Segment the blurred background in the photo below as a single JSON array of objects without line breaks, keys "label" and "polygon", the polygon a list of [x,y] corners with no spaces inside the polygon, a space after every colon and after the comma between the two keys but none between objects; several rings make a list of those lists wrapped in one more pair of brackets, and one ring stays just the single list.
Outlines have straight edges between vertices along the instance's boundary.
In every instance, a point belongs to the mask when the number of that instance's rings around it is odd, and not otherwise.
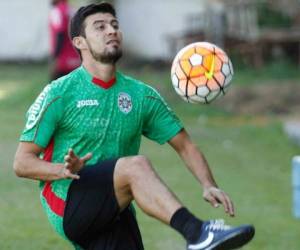
[{"label": "blurred background", "polygon": [[[299,221],[292,214],[291,159],[300,152],[300,0],[294,0],[251,0],[150,0],[115,0],[111,2],[115,5],[124,37],[124,55],[120,63],[120,70],[157,88],[182,120],[195,142],[207,157],[219,186],[229,193],[235,202],[237,218],[226,218],[222,209],[213,209],[203,201],[201,188],[168,145],[160,146],[148,141],[143,141],[141,152],[149,157],[164,180],[185,204],[198,216],[205,219],[223,217],[231,224],[250,223],[256,225],[257,233],[253,242],[242,249],[249,250],[300,250]],[[0,8],[0,90],[0,249],[73,249],[55,233],[48,222],[39,202],[38,182],[16,178],[12,170],[13,158],[25,120],[25,112],[38,94],[49,81],[50,77],[51,60],[49,28],[50,0],[0,1]],[[232,60],[235,71],[233,82],[227,94],[209,105],[194,105],[186,103],[177,96],[171,84],[170,73],[172,59],[183,46],[195,41],[208,41],[216,44],[225,50]],[[146,216],[138,209],[138,218],[143,236],[146,250],[184,249],[185,244],[182,238],[166,226]],[[82,5],[98,1],[70,0],[70,4],[74,10]]]}]

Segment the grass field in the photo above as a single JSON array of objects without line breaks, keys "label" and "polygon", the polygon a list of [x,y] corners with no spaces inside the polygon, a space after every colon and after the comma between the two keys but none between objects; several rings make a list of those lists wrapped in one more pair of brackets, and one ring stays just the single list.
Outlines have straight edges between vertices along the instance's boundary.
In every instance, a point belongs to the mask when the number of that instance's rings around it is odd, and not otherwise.
[{"label": "grass field", "polygon": [[[184,103],[176,96],[171,88],[168,72],[154,72],[147,67],[136,72],[131,70],[132,74],[145,81],[152,83],[159,89],[182,120],[195,142],[205,154],[210,164],[219,185],[230,194],[235,203],[237,215],[234,219],[227,218],[221,208],[215,210],[202,200],[202,193],[201,188],[168,145],[161,146],[149,141],[143,141],[141,152],[149,157],[164,180],[175,192],[182,201],[198,216],[205,219],[219,217],[227,219],[229,223],[236,225],[243,223],[253,223],[256,228],[256,236],[252,243],[242,249],[249,250],[299,250],[300,243],[299,230],[300,222],[294,219],[291,212],[291,205],[290,163],[293,155],[299,154],[299,148],[290,143],[282,131],[281,121],[275,116],[259,116],[235,115],[224,111],[216,106],[198,106]],[[0,204],[0,249],[46,250],[63,250],[71,249],[70,245],[56,235],[50,226],[42,210],[39,200],[38,182],[20,179],[14,176],[12,169],[13,156],[16,149],[18,138],[24,123],[24,113],[36,95],[47,82],[47,68],[42,65],[27,65],[0,65]],[[138,209],[138,218],[143,236],[146,250],[183,250],[185,246],[183,239],[172,230],[151,218],[147,217]],[[272,73],[267,74],[268,70],[263,70],[261,74],[249,71],[237,74],[233,84],[259,82],[260,79],[270,82]],[[290,75],[294,79],[300,79],[297,70],[293,70]],[[280,75],[280,76],[283,82],[287,77]]]}]

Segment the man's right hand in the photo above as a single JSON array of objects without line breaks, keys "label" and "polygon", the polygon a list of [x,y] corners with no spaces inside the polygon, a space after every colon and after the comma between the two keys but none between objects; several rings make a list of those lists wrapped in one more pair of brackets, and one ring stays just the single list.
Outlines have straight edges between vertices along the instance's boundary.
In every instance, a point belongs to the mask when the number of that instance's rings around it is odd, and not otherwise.
[{"label": "man's right hand", "polygon": [[80,177],[77,173],[82,169],[85,164],[85,162],[91,159],[92,155],[91,153],[86,154],[86,155],[81,158],[80,158],[76,155],[72,149],[69,149],[67,154],[66,154],[64,158],[65,162],[64,165],[59,174],[60,174],[61,178],[79,179]]}]

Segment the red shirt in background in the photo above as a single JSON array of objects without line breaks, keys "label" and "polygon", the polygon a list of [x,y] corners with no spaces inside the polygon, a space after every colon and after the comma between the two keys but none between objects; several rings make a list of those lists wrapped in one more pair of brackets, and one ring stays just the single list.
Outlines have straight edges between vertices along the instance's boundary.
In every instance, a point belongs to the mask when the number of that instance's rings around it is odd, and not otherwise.
[{"label": "red shirt in background", "polygon": [[51,55],[54,56],[57,44],[57,35],[62,32],[63,36],[63,40],[61,49],[59,54],[57,55],[56,60],[55,70],[61,72],[66,72],[66,73],[71,71],[80,65],[80,59],[78,54],[74,48],[69,37],[68,33],[69,23],[71,16],[71,9],[68,4],[66,0],[62,0],[62,1],[55,5],[52,9],[50,13],[49,19],[50,37],[50,43]]}]

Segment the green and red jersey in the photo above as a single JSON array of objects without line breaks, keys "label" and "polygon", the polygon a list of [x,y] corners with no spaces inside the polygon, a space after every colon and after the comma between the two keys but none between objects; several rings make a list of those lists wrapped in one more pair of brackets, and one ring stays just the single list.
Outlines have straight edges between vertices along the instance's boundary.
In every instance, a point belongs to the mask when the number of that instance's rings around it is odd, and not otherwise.
[{"label": "green and red jersey", "polygon": [[[82,156],[89,152],[93,152],[93,158],[87,163],[92,164],[107,159],[138,154],[142,135],[161,144],[165,143],[177,134],[182,128],[182,124],[155,89],[139,81],[117,72],[116,78],[106,83],[93,77],[81,66],[76,70],[46,86],[27,112],[27,121],[19,141],[32,142],[45,149],[43,156],[45,160],[57,163],[63,163],[65,155],[70,147],[77,155]],[[51,223],[57,232],[64,236],[62,220],[64,214],[65,202],[69,186],[72,180],[67,179],[48,182],[41,182],[41,201]]]}]

